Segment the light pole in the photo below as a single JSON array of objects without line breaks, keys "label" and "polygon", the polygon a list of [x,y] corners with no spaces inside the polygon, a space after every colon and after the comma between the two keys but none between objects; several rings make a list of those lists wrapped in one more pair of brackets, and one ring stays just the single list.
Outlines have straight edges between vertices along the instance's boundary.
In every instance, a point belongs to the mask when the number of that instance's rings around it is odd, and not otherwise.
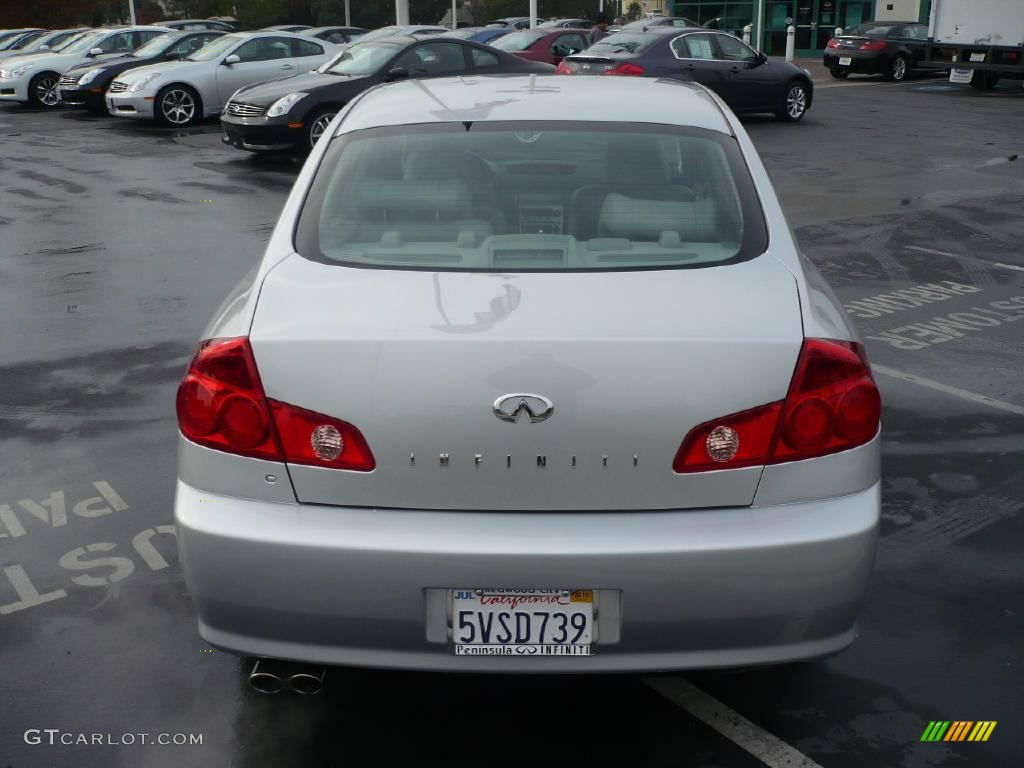
[{"label": "light pole", "polygon": [[351,26],[350,1],[351,0],[344,0],[345,18],[345,26]]},{"label": "light pole", "polygon": [[128,0],[130,17],[130,22],[132,26],[136,25],[136,16],[135,9],[134,0]]}]

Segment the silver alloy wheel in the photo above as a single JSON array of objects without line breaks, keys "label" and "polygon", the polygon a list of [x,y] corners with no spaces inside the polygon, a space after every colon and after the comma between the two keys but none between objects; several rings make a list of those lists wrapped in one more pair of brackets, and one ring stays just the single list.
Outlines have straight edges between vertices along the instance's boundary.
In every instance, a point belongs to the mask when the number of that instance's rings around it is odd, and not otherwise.
[{"label": "silver alloy wheel", "polygon": [[36,87],[36,96],[39,102],[45,106],[49,107],[56,106],[60,100],[57,91],[58,79],[53,77],[44,77],[37,82]]},{"label": "silver alloy wheel", "polygon": [[328,126],[337,113],[332,112],[328,112],[322,114],[316,118],[310,127],[309,135],[311,148],[315,145],[325,132]]},{"label": "silver alloy wheel", "polygon": [[902,57],[897,57],[892,64],[892,78],[896,81],[901,81],[905,78],[907,71],[907,65],[906,60]]},{"label": "silver alloy wheel", "polygon": [[161,99],[160,106],[163,117],[170,123],[176,125],[184,125],[188,123],[195,117],[196,109],[196,104],[192,94],[185,90],[179,89],[174,89],[165,93]]},{"label": "silver alloy wheel", "polygon": [[797,120],[802,116],[806,109],[806,92],[803,86],[799,84],[794,84],[787,93],[786,106],[786,111],[791,120]]}]

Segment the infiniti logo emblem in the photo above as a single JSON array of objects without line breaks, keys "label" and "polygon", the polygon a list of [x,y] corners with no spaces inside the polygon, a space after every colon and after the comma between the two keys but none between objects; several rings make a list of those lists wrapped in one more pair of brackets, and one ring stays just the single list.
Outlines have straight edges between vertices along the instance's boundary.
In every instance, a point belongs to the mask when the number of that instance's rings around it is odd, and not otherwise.
[{"label": "infiniti logo emblem", "polygon": [[531,424],[546,420],[553,414],[554,406],[551,400],[543,396],[526,393],[512,393],[497,398],[493,404],[493,413],[501,420],[513,423],[517,422],[521,413],[525,411]]}]

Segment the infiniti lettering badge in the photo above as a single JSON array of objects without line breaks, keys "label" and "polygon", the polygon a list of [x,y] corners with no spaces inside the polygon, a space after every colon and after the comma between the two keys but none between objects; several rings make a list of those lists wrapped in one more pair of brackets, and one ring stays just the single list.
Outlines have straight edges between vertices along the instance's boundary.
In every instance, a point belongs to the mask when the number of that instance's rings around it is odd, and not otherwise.
[{"label": "infiniti lettering badge", "polygon": [[521,413],[525,412],[531,424],[546,420],[552,415],[554,408],[552,401],[540,395],[524,393],[514,393],[501,396],[493,402],[493,413],[501,420],[514,423],[518,420]]}]

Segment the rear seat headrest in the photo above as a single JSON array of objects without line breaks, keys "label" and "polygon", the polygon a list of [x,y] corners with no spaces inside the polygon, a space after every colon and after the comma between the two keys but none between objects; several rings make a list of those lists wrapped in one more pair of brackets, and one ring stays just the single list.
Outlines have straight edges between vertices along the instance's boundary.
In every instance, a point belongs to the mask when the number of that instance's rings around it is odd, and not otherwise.
[{"label": "rear seat headrest", "polygon": [[469,213],[472,206],[472,199],[467,183],[461,179],[434,179],[427,181],[410,180],[368,179],[363,182],[356,192],[360,209],[383,209],[390,213],[399,215],[403,212],[437,212],[441,214]]},{"label": "rear seat headrest", "polygon": [[[605,196],[599,216],[598,231],[601,236],[661,241],[664,233],[675,232],[683,242],[708,242],[718,240],[717,206],[713,198],[690,201],[673,201],[632,198],[616,193],[611,193]],[[664,242],[675,242],[670,237]]]}]

